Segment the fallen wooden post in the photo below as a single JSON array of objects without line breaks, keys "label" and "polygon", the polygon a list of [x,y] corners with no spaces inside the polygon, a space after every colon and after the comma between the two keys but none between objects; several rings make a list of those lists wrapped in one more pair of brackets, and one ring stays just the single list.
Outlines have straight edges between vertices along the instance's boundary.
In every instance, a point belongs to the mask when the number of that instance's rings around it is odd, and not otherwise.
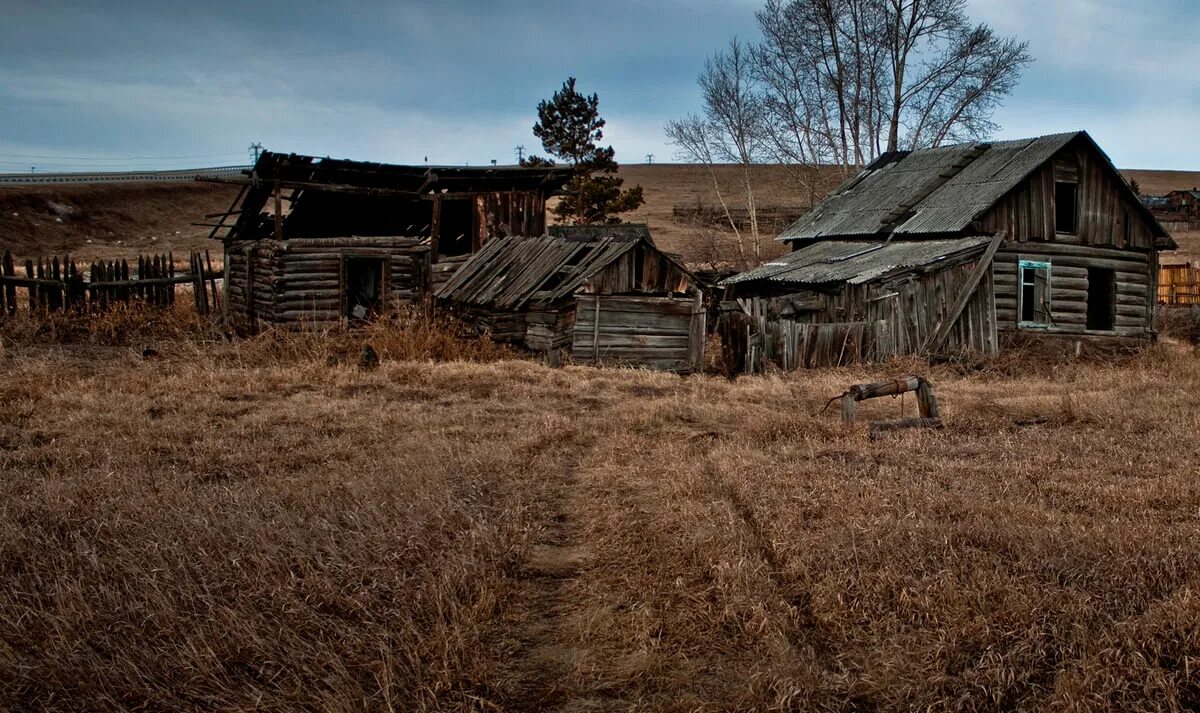
[{"label": "fallen wooden post", "polygon": [[922,427],[938,428],[942,426],[939,409],[932,384],[923,377],[915,376],[896,380],[855,385],[850,387],[841,397],[842,417],[844,422],[850,423],[856,421],[857,402],[868,399],[886,396],[895,396],[909,392],[916,392],[919,416],[915,418],[903,418],[896,420],[875,421],[870,424],[870,433],[872,438],[882,433],[903,428]]}]

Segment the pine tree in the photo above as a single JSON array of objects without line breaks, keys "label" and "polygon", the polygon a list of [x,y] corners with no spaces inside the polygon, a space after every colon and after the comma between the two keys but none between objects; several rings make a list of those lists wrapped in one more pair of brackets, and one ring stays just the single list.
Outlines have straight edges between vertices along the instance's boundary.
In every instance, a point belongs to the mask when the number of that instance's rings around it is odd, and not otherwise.
[{"label": "pine tree", "polygon": [[[570,77],[551,99],[540,102],[538,106],[539,119],[532,131],[541,140],[545,151],[572,166],[573,176],[565,187],[566,196],[552,209],[560,223],[582,224],[620,223],[617,214],[633,210],[645,203],[641,185],[622,190],[624,180],[616,175],[617,167],[614,148],[597,145],[603,137],[604,119],[599,116],[597,94],[586,96],[576,91],[576,78]],[[526,165],[545,165],[546,160],[532,155]]]}]

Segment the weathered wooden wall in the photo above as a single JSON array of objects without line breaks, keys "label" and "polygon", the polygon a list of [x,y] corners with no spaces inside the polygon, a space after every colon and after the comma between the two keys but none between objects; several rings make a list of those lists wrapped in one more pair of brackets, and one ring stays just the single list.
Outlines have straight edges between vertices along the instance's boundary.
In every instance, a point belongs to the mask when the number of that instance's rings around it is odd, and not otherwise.
[{"label": "weathered wooden wall", "polygon": [[572,355],[575,361],[587,364],[628,364],[666,371],[690,372],[702,369],[705,332],[705,312],[700,294],[689,297],[617,296],[584,294],[578,296],[572,343]]},{"label": "weathered wooden wall", "polygon": [[425,293],[428,280],[428,247],[410,238],[369,237],[258,241],[246,246],[227,245],[225,254],[228,316],[235,324],[253,329],[262,324],[301,328],[319,328],[340,323],[344,315],[344,293],[342,267],[344,257],[386,257],[386,302],[419,302]]},{"label": "weathered wooden wall", "polygon": [[537,236],[545,233],[545,197],[539,192],[527,192],[507,191],[499,192],[480,193],[473,195],[475,215],[474,223],[475,237],[474,250],[478,250],[486,240],[497,235]]},{"label": "weathered wooden wall", "polygon": [[566,347],[571,344],[575,321],[576,306],[573,299],[557,307],[547,305],[530,311],[525,316],[525,329],[524,342],[529,349],[542,352]]},{"label": "weathered wooden wall", "polygon": [[[1000,331],[1018,330],[1019,261],[1023,259],[1051,263],[1050,325],[1033,329],[1050,333],[1086,336],[1152,337],[1158,273],[1152,229],[1127,190],[1096,155],[1072,145],[1039,169],[984,216],[981,227],[987,232],[1008,231],[1010,238],[1003,243],[994,261],[997,318]],[[1116,310],[1113,330],[1093,331],[1087,329],[1088,266],[1115,270],[1116,286]],[[1074,234],[1055,232],[1055,181],[1077,182],[1077,228]]]},{"label": "weathered wooden wall", "polygon": [[694,281],[680,266],[656,250],[643,243],[622,255],[591,277],[583,288],[584,292],[598,294],[695,294],[698,288]]},{"label": "weathered wooden wall", "polygon": [[[1141,218],[1143,214],[1127,191],[1101,162],[1099,158],[1072,145],[1037,170],[1025,181],[994,206],[981,220],[983,233],[994,234],[1007,229],[1010,243],[1029,243],[1053,242],[1145,251],[1153,250],[1154,241],[1149,224]],[[1076,234],[1062,234],[1055,231],[1055,180],[1078,183],[1078,224]]]},{"label": "weathered wooden wall", "polygon": [[[908,273],[859,285],[845,284],[835,293],[804,291],[778,296],[748,296],[737,300],[757,324],[758,335],[751,341],[747,368],[758,372],[767,360],[786,370],[842,365],[864,361],[875,361],[894,355],[920,353],[941,320],[945,318],[979,261],[950,265],[929,273]],[[992,276],[988,270],[952,327],[939,352],[995,354],[998,349],[997,323],[994,311]]]}]

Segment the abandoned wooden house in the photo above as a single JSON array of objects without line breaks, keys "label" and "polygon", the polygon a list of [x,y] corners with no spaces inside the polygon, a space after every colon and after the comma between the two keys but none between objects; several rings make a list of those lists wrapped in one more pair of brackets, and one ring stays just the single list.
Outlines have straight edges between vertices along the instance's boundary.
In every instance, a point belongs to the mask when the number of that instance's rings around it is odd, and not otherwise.
[{"label": "abandoned wooden house", "polygon": [[489,240],[435,295],[443,304],[493,338],[547,353],[553,364],[563,349],[579,364],[624,364],[685,373],[701,369],[705,334],[705,310],[702,291],[693,276],[677,261],[656,248],[643,226],[605,226],[552,229],[557,234],[538,238],[513,237]]},{"label": "abandoned wooden house", "polygon": [[223,240],[227,275],[225,308],[230,322],[249,328],[268,325],[320,327],[370,316],[392,301],[417,300],[445,281],[491,238],[512,235],[540,235],[544,232],[546,199],[558,192],[570,174],[563,168],[400,166],[265,152],[245,178],[210,179],[243,184],[229,212],[215,216],[212,237]]},{"label": "abandoned wooden house", "polygon": [[897,354],[973,351],[996,354],[1005,334],[1022,333],[1136,344],[1153,339],[1158,253],[1177,246],[1085,131],[1022,140],[959,145],[882,155],[779,236],[794,252],[725,281],[726,295],[751,317],[748,369],[757,369],[766,358],[788,369],[869,360]]}]

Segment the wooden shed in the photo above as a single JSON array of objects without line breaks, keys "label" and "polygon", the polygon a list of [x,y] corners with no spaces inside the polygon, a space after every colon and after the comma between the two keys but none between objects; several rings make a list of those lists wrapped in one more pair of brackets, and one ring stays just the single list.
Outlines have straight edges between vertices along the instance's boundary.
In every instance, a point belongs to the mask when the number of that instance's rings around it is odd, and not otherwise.
[{"label": "wooden shed", "polygon": [[393,301],[418,301],[445,281],[491,238],[513,235],[541,235],[545,230],[545,200],[558,192],[569,177],[569,168],[400,166],[265,152],[244,179],[210,179],[243,185],[231,208],[213,224],[212,236],[224,242],[228,320],[250,330],[264,324],[294,327],[321,327],[376,314]]},{"label": "wooden shed", "polygon": [[591,364],[624,364],[685,373],[701,369],[705,334],[705,310],[702,291],[694,277],[673,258],[656,249],[643,226],[608,226],[556,231],[560,234],[536,238],[511,237],[491,240],[463,266],[453,278],[434,293],[441,303],[494,338],[551,354],[552,361],[560,350],[567,351],[576,362]]},{"label": "wooden shed", "polygon": [[807,326],[816,339],[834,340],[833,324],[851,332],[837,352],[871,358],[893,354],[973,350],[994,354],[1008,332],[1135,344],[1153,339],[1159,250],[1175,249],[1175,243],[1085,131],[1022,140],[966,144],[882,155],[778,237],[794,249],[791,255],[725,281],[729,293],[752,319],[763,353],[790,367],[814,364],[779,345],[780,336]]}]

